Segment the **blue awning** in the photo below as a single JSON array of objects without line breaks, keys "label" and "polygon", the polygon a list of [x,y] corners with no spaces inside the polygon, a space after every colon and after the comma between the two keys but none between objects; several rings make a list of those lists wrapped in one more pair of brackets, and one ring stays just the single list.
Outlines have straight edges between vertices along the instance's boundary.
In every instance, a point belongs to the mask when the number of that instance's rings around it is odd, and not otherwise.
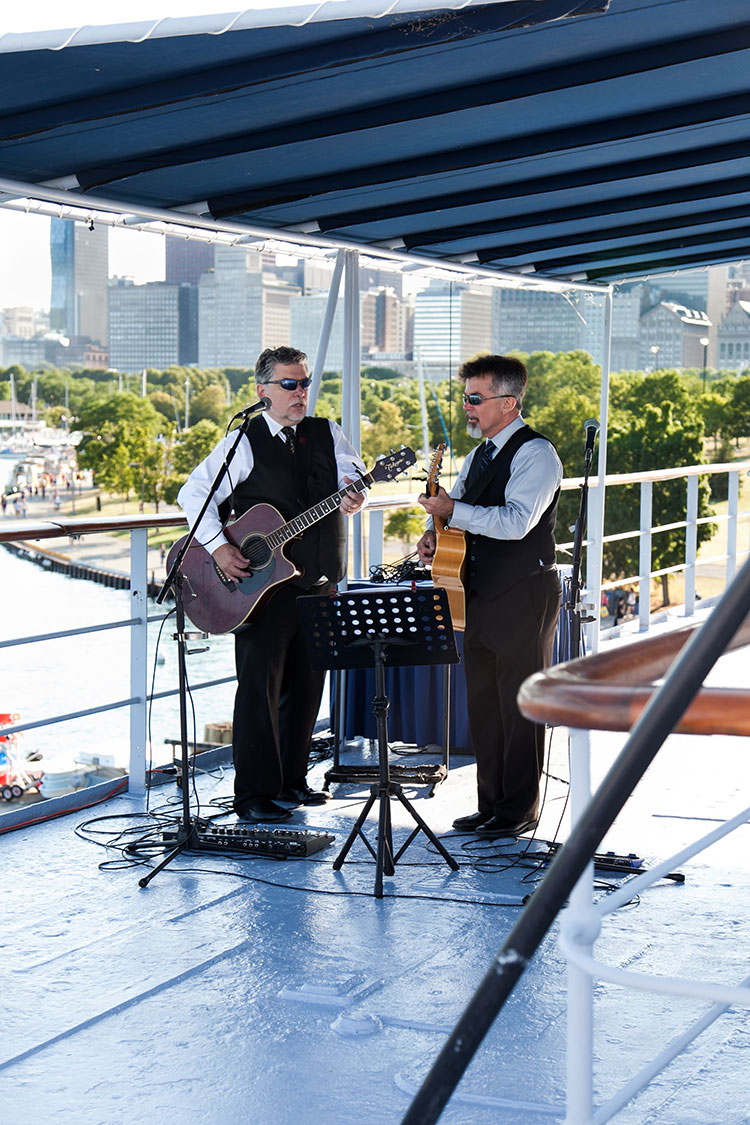
[{"label": "blue awning", "polygon": [[63,190],[72,201],[105,199],[131,210],[148,209],[293,236],[299,232],[365,248],[404,251],[429,259],[547,278],[602,282],[750,257],[750,11],[746,0],[609,0],[512,0],[464,7],[271,26],[236,27],[219,35],[208,31],[84,42],[75,35],[63,50],[39,46],[33,36],[0,40],[0,187],[49,198]]}]

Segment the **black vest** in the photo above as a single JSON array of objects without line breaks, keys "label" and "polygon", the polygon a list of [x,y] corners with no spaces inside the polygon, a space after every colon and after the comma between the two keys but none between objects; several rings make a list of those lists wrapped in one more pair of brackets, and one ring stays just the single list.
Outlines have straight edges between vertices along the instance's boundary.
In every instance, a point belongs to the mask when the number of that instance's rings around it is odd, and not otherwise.
[{"label": "black vest", "polygon": [[[467,589],[475,591],[485,598],[496,597],[526,577],[555,562],[555,546],[554,531],[559,494],[559,489],[536,525],[521,540],[501,540],[467,533]],[[480,449],[474,454],[462,502],[477,506],[502,506],[505,502],[505,490],[509,480],[512,459],[520,447],[527,442],[542,435],[525,426],[513,434],[494,458],[490,466],[483,473],[479,473]]]},{"label": "black vest", "polygon": [[[250,423],[248,439],[252,446],[254,462],[252,472],[234,488],[234,508],[237,518],[258,502],[272,504],[287,521],[338,491],[338,474],[334,451],[333,436],[327,419],[306,417],[296,427],[296,456],[292,456],[282,438],[274,437],[265,421],[259,416]],[[318,521],[285,546],[285,553],[303,573],[294,583],[306,589],[325,577],[333,583],[339,582],[345,572],[345,527],[343,514],[338,510]]]}]

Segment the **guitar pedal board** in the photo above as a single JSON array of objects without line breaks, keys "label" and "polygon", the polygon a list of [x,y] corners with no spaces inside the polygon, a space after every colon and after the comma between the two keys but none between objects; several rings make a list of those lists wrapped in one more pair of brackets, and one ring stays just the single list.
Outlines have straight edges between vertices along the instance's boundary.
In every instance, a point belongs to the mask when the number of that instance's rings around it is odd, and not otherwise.
[{"label": "guitar pedal board", "polygon": [[[199,850],[230,853],[235,852],[273,858],[305,858],[334,842],[336,836],[323,830],[278,828],[233,824],[226,826],[208,826],[198,831]],[[162,832],[163,842],[175,845],[179,839],[178,829],[167,829]]]}]

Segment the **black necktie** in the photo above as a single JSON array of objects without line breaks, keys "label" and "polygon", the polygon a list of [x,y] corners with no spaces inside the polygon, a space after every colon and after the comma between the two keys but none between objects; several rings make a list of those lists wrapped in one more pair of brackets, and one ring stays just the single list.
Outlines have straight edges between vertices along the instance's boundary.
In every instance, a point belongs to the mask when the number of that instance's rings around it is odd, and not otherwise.
[{"label": "black necktie", "polygon": [[480,459],[479,470],[479,474],[483,473],[491,465],[496,449],[494,444],[491,440],[487,439],[483,447]]},{"label": "black necktie", "polygon": [[293,456],[296,454],[296,444],[294,427],[286,426],[282,428],[281,432],[285,437],[287,446]]}]

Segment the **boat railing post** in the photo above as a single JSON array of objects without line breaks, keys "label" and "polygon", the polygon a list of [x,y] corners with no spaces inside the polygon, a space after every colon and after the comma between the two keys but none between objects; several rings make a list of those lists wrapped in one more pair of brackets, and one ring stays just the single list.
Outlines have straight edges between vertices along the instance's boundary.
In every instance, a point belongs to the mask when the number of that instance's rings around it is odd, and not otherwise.
[{"label": "boat railing post", "polygon": [[727,534],[726,585],[730,584],[736,572],[737,562],[737,542],[739,499],[739,482],[740,474],[738,470],[728,472],[728,511]]},{"label": "boat railing post", "polygon": [[130,644],[130,696],[133,701],[130,706],[130,736],[129,791],[133,793],[145,792],[146,772],[147,689],[147,559],[147,528],[131,529],[130,544],[130,589],[131,597],[130,614],[132,621]]},{"label": "boat railing post", "polygon": [[[565,1125],[589,1125],[593,1111],[593,982],[589,973],[570,963],[567,969],[568,989],[567,1012],[567,1084]],[[601,919],[593,904],[593,863],[589,863],[571,893],[568,906],[561,918],[561,926],[568,938],[591,953],[601,926]],[[571,829],[579,821],[591,798],[590,765],[590,734],[588,730],[570,729]]]},{"label": "boat railing post", "polygon": [[685,616],[693,616],[695,612],[697,540],[697,531],[699,488],[699,477],[693,474],[687,477],[686,531],[685,548],[685,589],[684,600]]},{"label": "boat railing post", "polygon": [[639,617],[639,631],[644,632],[649,630],[650,616],[650,599],[652,552],[652,520],[653,498],[653,484],[651,480],[641,481],[640,490],[640,529],[639,552],[639,590],[638,595]]},{"label": "boat railing post", "polygon": [[373,567],[382,566],[383,560],[384,520],[384,509],[373,509],[368,510],[368,550],[367,554],[368,562],[368,575]]}]

